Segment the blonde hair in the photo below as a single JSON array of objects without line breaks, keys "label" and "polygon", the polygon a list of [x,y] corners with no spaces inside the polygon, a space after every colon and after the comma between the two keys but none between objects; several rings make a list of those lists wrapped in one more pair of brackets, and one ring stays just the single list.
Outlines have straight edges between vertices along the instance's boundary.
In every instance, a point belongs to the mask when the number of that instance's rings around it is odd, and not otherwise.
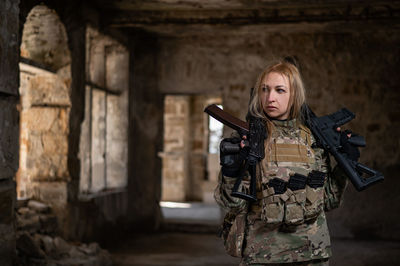
[{"label": "blonde hair", "polygon": [[292,63],[285,60],[284,62],[283,60],[276,63],[272,64],[265,68],[263,72],[259,76],[254,87],[251,97],[249,105],[249,114],[255,117],[262,118],[266,123],[268,134],[268,144],[272,132],[274,127],[269,117],[264,112],[260,95],[262,90],[262,83],[264,79],[268,74],[273,72],[283,75],[288,79],[290,88],[289,108],[289,115],[288,119],[297,119],[300,123],[302,119],[301,112],[301,107],[305,102],[305,90],[303,82],[299,71],[297,67]]}]

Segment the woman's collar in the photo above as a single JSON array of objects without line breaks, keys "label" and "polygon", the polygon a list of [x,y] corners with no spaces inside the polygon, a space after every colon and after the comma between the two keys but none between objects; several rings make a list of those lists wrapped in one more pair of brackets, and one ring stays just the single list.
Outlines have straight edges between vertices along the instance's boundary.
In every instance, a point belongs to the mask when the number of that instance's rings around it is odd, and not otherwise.
[{"label": "woman's collar", "polygon": [[283,120],[275,119],[271,119],[271,120],[274,124],[275,126],[284,127],[296,127],[297,123],[297,120],[295,119],[289,119],[291,120],[287,119]]}]

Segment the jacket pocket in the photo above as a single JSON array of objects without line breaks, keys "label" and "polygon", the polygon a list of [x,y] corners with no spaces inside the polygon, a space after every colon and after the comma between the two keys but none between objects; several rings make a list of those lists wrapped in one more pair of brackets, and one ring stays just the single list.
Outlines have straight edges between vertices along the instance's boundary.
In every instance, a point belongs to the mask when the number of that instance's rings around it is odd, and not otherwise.
[{"label": "jacket pocket", "polygon": [[237,257],[242,257],[243,242],[244,242],[245,235],[246,217],[246,213],[240,213],[235,216],[235,218],[231,222],[227,231],[225,235],[223,235],[224,239],[224,246],[227,253],[232,256]]}]

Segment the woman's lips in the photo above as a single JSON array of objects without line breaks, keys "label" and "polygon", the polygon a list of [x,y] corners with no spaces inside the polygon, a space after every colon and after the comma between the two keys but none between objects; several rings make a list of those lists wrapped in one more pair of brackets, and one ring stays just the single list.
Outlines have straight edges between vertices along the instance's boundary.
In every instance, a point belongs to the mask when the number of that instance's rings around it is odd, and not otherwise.
[{"label": "woman's lips", "polygon": [[267,109],[270,110],[276,110],[277,108],[278,107],[271,106],[267,106]]}]

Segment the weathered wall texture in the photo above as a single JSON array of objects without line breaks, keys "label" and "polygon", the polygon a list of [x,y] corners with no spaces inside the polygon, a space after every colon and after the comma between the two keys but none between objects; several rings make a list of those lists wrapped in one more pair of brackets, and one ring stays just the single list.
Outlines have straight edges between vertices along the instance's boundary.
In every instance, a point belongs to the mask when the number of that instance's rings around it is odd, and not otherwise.
[{"label": "weathered wall texture", "polygon": [[15,235],[15,201],[16,197],[15,190],[15,183],[13,179],[18,168],[19,126],[19,115],[17,110],[18,98],[18,27],[19,1],[0,0],[0,5],[0,41],[0,138],[0,238],[0,265],[11,265],[15,255],[15,248],[16,244]]},{"label": "weathered wall texture", "polygon": [[51,68],[56,70],[69,64],[71,60],[70,57],[70,53],[66,42],[67,38],[65,29],[58,16],[55,10],[50,9],[45,4],[40,4],[33,8],[27,17],[24,26],[24,33],[21,42],[21,56],[34,60],[36,62],[41,63]]},{"label": "weathered wall texture", "polygon": [[13,95],[18,95],[18,82],[19,78],[16,74],[16,70],[15,67],[18,62],[18,53],[15,53],[18,46],[18,25],[19,21],[18,17],[19,11],[18,4],[19,6],[19,1],[3,0],[0,2],[2,7],[0,10],[1,19],[0,22],[0,43],[1,47],[0,54],[0,71],[1,75],[0,84],[0,91]]},{"label": "weathered wall texture", "polygon": [[159,91],[158,66],[160,59],[158,53],[159,49],[158,38],[153,35],[139,31],[133,33],[133,37],[131,43],[132,52],[130,56],[130,67],[129,122],[129,176],[128,185],[130,206],[129,207],[129,213],[131,214],[129,218],[131,226],[137,230],[153,230],[158,227],[161,220],[161,212],[159,204],[161,197],[161,158],[158,157],[158,152],[162,150],[163,126],[163,115],[164,105],[162,96]]},{"label": "weathered wall texture", "polygon": [[[70,106],[69,89],[59,76],[55,74],[40,70],[20,64],[21,77],[20,88],[21,97],[20,128],[20,166],[17,178],[17,190],[19,197],[35,197],[41,199],[48,198],[42,189],[47,185],[41,183],[50,181],[50,185],[59,182],[64,185],[66,192],[66,182],[68,182],[69,175],[67,167],[69,122],[69,110]],[[66,193],[63,193],[64,199],[57,201],[58,205],[62,202],[64,206],[67,200]]]},{"label": "weathered wall texture", "polygon": [[21,95],[20,126],[20,158],[19,169],[16,177],[17,185],[17,194],[19,198],[33,198],[45,202],[53,207],[62,226],[65,218],[68,198],[68,183],[70,179],[68,167],[68,149],[69,123],[71,104],[71,69],[70,65],[71,61],[67,35],[64,25],[55,10],[41,4],[34,7],[29,11],[24,24],[20,25],[22,29],[20,53],[24,63],[20,63],[20,86],[19,90]]},{"label": "weathered wall texture", "polygon": [[329,214],[333,236],[378,237],[388,239],[400,239],[400,229],[396,221],[400,218],[398,212],[400,196],[397,192],[400,184],[396,176],[399,169],[399,113],[400,94],[398,89],[400,79],[397,73],[400,51],[400,37],[398,28],[371,23],[363,29],[359,23],[348,23],[334,23],[309,27],[305,24],[291,27],[276,25],[256,26],[248,28],[237,28],[236,32],[221,29],[211,37],[211,33],[185,35],[175,38],[161,39],[160,44],[160,90],[164,93],[202,93],[222,92],[224,109],[233,114],[244,118],[249,96],[249,88],[253,86],[257,76],[270,61],[286,55],[296,55],[300,60],[305,83],[308,90],[308,101],[318,115],[327,114],[345,106],[357,114],[356,120],[349,125],[354,131],[366,137],[367,145],[362,154],[361,162],[382,171],[386,178],[385,182],[360,193],[355,192],[351,185],[345,196],[345,202],[342,208]]}]

